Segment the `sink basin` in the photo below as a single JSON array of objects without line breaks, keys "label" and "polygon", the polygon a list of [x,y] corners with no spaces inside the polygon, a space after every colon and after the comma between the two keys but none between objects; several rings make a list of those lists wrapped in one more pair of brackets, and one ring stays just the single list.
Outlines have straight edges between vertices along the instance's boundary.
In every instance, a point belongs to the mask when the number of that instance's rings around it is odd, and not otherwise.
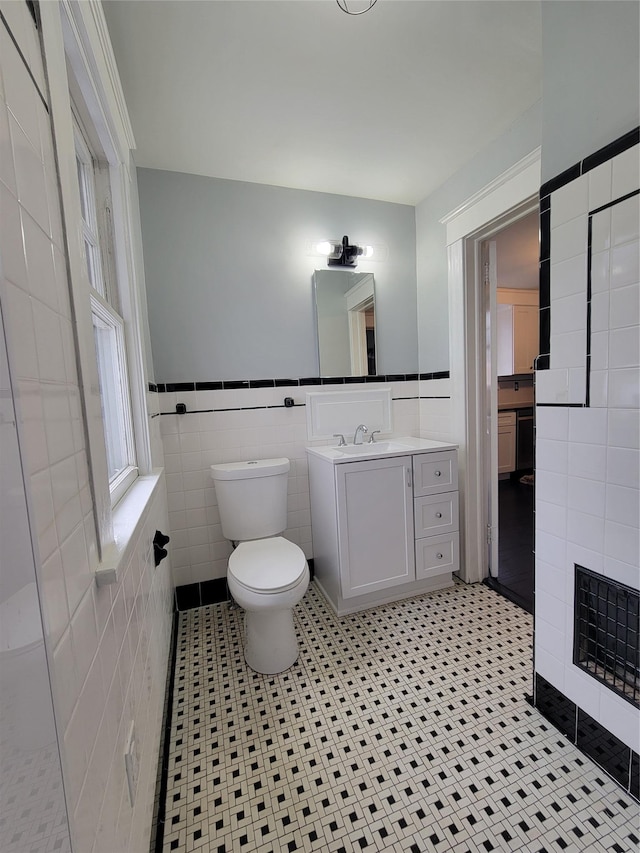
[{"label": "sink basin", "polygon": [[408,445],[397,441],[390,440],[388,441],[377,441],[373,443],[366,443],[355,445],[349,445],[332,448],[337,451],[349,455],[364,455],[371,456],[379,454],[398,452],[405,452],[411,448]]}]

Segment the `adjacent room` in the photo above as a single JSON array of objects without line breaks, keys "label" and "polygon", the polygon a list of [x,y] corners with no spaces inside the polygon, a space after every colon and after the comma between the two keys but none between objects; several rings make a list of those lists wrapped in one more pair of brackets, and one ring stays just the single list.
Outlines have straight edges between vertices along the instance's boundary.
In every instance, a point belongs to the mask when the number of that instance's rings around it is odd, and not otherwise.
[{"label": "adjacent room", "polygon": [[640,3],[617,0],[0,0],[0,849],[5,853],[214,853],[306,851],[635,851],[640,843],[640,336]]}]

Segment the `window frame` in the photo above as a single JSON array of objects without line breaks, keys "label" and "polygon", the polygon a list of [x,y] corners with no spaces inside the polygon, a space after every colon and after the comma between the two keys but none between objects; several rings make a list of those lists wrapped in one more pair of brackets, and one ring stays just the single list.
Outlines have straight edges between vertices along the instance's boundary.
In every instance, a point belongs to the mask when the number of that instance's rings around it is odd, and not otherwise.
[{"label": "window frame", "polygon": [[[136,445],[131,412],[131,398],[129,386],[127,353],[125,341],[125,321],[118,311],[119,301],[119,288],[111,260],[114,254],[110,188],[108,165],[101,164],[99,157],[91,148],[85,136],[85,131],[78,117],[77,107],[72,103],[81,223],[89,298],[94,332],[98,326],[112,334],[112,362],[109,366],[115,375],[112,385],[116,390],[110,394],[111,402],[107,406],[107,383],[103,381],[103,372],[107,365],[102,364],[96,340],[96,357],[101,396],[104,436],[111,503],[115,506],[138,476]],[[113,474],[109,473],[114,454],[114,444],[126,463]]]},{"label": "window frame", "polygon": [[147,385],[143,334],[143,276],[136,222],[137,192],[135,185],[135,167],[131,158],[135,145],[102,8],[97,1],[63,0],[41,6],[43,44],[46,62],[60,191],[78,363],[80,398],[98,544],[94,568],[109,561],[115,541],[113,512],[119,499],[125,495],[131,484],[126,483],[112,495],[110,491],[89,282],[86,269],[74,132],[73,102],[86,138],[97,156],[95,179],[108,184],[110,214],[104,222],[99,215],[97,226],[112,231],[113,257],[108,256],[106,265],[109,281],[117,281],[118,313],[123,320],[122,338],[125,350],[130,392],[132,429],[137,455],[137,469],[133,476],[153,473],[146,400]]}]

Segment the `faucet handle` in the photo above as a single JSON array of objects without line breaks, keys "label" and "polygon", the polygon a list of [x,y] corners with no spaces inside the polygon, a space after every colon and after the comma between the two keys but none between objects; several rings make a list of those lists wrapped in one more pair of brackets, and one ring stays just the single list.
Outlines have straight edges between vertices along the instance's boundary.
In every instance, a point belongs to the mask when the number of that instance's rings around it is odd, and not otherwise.
[{"label": "faucet handle", "polygon": [[373,430],[370,434],[368,441],[368,443],[372,443],[371,444],[375,443],[375,435],[381,433],[381,430]]},{"label": "faucet handle", "polygon": [[345,446],[347,444],[342,434],[333,434],[333,437],[336,437],[340,439],[338,446],[340,447]]}]

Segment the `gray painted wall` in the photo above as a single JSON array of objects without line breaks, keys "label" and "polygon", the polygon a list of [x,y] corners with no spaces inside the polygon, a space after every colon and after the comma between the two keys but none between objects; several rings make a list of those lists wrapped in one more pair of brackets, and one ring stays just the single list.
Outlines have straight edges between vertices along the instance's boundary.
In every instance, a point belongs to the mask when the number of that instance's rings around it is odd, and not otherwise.
[{"label": "gray painted wall", "polygon": [[440,223],[440,219],[540,145],[541,106],[540,101],[520,117],[509,130],[481,152],[432,194],[416,207],[416,217],[419,351],[419,372],[435,372],[449,369],[448,270],[447,265],[446,227]]},{"label": "gray painted wall", "polygon": [[309,254],[314,241],[349,236],[353,241],[386,245],[389,257],[383,262],[360,262],[357,269],[375,275],[379,363],[379,373],[404,373],[417,371],[415,209],[410,206],[155,170],[137,169],[154,374],[158,382],[169,382],[318,376],[312,276],[315,268],[326,268],[326,259]]},{"label": "gray painted wall", "polygon": [[567,0],[568,2],[542,2],[543,92],[542,143],[542,182],[548,180],[637,126],[640,122],[640,56],[639,52],[640,6],[637,2]]}]

